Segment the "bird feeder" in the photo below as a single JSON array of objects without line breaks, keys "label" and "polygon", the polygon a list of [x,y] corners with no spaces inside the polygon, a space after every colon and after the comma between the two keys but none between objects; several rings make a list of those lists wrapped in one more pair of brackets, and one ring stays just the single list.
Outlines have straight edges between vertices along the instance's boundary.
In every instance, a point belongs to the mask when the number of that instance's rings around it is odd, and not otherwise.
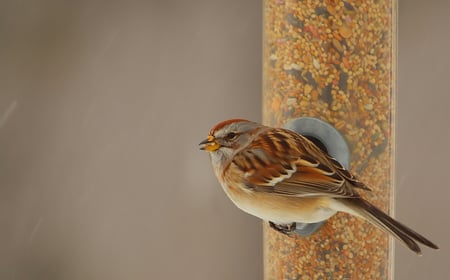
[{"label": "bird feeder", "polygon": [[[303,133],[324,147],[334,149],[338,160],[348,161],[350,171],[371,188],[372,192],[359,191],[361,195],[375,205],[386,212],[392,214],[394,189],[393,182],[395,140],[394,136],[396,23],[397,2],[393,0],[365,1],[350,0],[346,1],[331,0],[315,1],[281,0],[264,0],[263,79],[263,121],[268,126],[284,126]],[[393,244],[388,235],[362,220],[344,213],[338,213],[323,224],[310,226],[310,230],[292,237],[281,234],[264,225],[264,276],[266,280],[277,279],[393,279]],[[326,137],[318,126],[331,128],[340,135],[336,138]],[[296,228],[307,228],[311,225],[302,225]],[[310,124],[308,131],[300,131]]]}]

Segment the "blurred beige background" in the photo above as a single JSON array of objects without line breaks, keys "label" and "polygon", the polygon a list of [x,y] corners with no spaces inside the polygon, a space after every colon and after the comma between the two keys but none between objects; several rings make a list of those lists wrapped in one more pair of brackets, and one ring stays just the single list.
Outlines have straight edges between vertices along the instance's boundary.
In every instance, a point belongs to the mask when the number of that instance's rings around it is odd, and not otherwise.
[{"label": "blurred beige background", "polygon": [[[54,1],[50,0],[24,1],[3,0],[0,6],[0,279],[262,279],[262,238],[260,222],[236,209],[225,196],[212,174],[207,156],[196,148],[212,125],[225,118],[238,117],[261,120],[261,1]],[[399,63],[397,181],[397,217],[438,243],[442,249],[437,252],[427,250],[421,259],[397,245],[396,279],[444,279],[450,272],[449,183],[447,179],[450,136],[450,87],[448,81],[450,70],[450,36],[450,1],[401,0],[399,16]]]}]

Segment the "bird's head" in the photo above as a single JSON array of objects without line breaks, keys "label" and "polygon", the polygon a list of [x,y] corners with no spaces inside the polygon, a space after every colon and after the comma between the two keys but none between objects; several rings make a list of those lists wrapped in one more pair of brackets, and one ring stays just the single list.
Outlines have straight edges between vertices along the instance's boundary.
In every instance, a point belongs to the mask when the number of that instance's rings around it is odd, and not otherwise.
[{"label": "bird's head", "polygon": [[204,141],[200,142],[200,149],[209,152],[213,161],[216,160],[223,162],[231,159],[234,154],[244,147],[248,145],[260,129],[264,127],[260,124],[243,119],[232,119],[223,121],[215,125],[210,131],[208,137]]}]

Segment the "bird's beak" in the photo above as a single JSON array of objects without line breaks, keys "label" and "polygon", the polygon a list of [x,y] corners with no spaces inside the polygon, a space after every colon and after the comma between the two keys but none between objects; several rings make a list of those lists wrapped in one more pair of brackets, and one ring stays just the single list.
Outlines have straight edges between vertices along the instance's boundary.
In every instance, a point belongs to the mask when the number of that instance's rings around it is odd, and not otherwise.
[{"label": "bird's beak", "polygon": [[199,143],[201,151],[202,150],[211,151],[209,152],[215,151],[220,148],[220,144],[219,144],[215,141],[215,137],[211,135],[209,135],[207,139]]}]

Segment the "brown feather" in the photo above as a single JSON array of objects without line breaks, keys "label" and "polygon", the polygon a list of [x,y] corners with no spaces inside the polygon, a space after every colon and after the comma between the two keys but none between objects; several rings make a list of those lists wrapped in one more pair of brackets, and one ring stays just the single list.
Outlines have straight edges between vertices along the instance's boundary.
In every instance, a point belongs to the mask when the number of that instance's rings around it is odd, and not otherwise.
[{"label": "brown feather", "polygon": [[[233,162],[246,172],[245,181],[248,187],[258,191],[275,193],[280,195],[303,196],[358,197],[358,193],[354,191],[353,187],[368,189],[345,170],[337,161],[325,154],[309,140],[289,130],[283,129],[272,129],[261,132],[246,149],[235,155]],[[267,154],[269,150],[273,154]],[[285,172],[291,170],[294,172]]]}]

